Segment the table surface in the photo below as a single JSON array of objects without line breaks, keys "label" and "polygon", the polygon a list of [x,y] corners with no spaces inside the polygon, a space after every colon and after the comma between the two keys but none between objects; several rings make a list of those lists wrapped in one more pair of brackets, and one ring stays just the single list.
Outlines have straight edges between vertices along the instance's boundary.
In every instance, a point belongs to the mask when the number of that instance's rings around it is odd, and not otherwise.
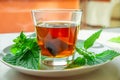
[{"label": "table surface", "polygon": [[[120,80],[120,57],[117,57],[117,58],[106,64],[102,66],[98,69],[88,73],[80,75],[80,74],[72,76],[64,77],[55,77],[57,78],[51,77],[39,77],[28,75],[18,72],[11,68],[5,65],[1,62],[0,63],[0,80]],[[13,43],[12,41],[17,35],[18,37],[19,33],[9,33],[4,34],[0,34],[0,54],[4,48]],[[79,35],[81,39],[88,37],[91,33],[92,35],[92,32],[96,31],[95,29],[93,30],[81,30]],[[104,32],[117,33],[119,34],[120,32],[120,28],[114,28],[110,29],[106,29],[102,31]],[[25,33],[29,35],[30,34],[32,33]],[[80,35],[83,34],[82,36]]]}]

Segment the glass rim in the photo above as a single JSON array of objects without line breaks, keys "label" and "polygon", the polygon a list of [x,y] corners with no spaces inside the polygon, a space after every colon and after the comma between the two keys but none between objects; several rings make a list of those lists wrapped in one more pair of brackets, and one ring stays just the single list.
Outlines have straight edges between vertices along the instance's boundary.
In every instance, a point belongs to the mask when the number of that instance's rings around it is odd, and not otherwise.
[{"label": "glass rim", "polygon": [[[81,9],[34,9],[30,11],[33,12],[41,12],[54,11],[57,11],[60,12],[58,11],[62,12],[60,11],[65,12],[73,12],[71,11],[79,12],[83,12],[83,10]],[[53,12],[53,13],[54,13],[55,12]]]}]

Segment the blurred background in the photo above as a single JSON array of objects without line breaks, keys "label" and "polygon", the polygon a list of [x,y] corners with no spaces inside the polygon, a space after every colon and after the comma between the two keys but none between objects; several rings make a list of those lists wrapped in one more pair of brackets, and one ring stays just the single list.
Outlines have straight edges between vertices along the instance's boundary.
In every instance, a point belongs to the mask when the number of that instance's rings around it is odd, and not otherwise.
[{"label": "blurred background", "polygon": [[31,10],[34,9],[81,9],[83,10],[83,14],[82,19],[81,29],[88,29],[99,28],[103,27],[103,26],[107,28],[120,27],[120,0],[0,0],[0,33],[9,33],[25,31],[26,32],[32,32],[34,31],[34,27],[32,19]]}]

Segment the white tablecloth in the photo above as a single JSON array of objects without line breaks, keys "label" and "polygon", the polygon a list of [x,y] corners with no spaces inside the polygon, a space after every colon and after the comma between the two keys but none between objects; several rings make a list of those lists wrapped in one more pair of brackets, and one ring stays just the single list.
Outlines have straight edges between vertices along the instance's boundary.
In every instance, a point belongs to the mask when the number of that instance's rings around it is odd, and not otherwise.
[{"label": "white tablecloth", "polygon": [[[117,57],[117,58],[110,62],[102,66],[98,69],[94,71],[81,75],[78,74],[78,75],[66,77],[53,78],[51,77],[39,77],[28,75],[18,72],[11,68],[10,68],[1,62],[0,63],[0,80],[120,80],[120,57]],[[5,34],[0,34],[0,52],[6,47],[14,42],[11,41],[19,35],[19,33],[7,33]],[[95,31],[97,30],[81,30],[79,35],[79,39],[85,39]],[[117,29],[108,29],[104,30],[105,34],[107,31],[107,33],[112,32],[114,36],[113,30],[116,33],[120,33],[120,28]],[[30,33],[25,33],[28,34],[32,34]]]}]

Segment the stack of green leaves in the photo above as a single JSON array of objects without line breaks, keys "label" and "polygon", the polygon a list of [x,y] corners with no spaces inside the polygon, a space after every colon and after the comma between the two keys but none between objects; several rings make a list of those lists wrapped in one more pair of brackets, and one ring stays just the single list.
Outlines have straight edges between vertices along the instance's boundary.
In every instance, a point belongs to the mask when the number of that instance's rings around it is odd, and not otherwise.
[{"label": "stack of green leaves", "polygon": [[8,54],[5,56],[3,58],[4,61],[13,65],[15,65],[25,67],[29,69],[39,69],[39,56],[40,50],[37,44],[37,42],[36,38],[27,38],[23,33],[22,31],[19,36],[15,39],[12,41],[16,44],[13,44],[11,50],[10,48],[11,54]]}]

